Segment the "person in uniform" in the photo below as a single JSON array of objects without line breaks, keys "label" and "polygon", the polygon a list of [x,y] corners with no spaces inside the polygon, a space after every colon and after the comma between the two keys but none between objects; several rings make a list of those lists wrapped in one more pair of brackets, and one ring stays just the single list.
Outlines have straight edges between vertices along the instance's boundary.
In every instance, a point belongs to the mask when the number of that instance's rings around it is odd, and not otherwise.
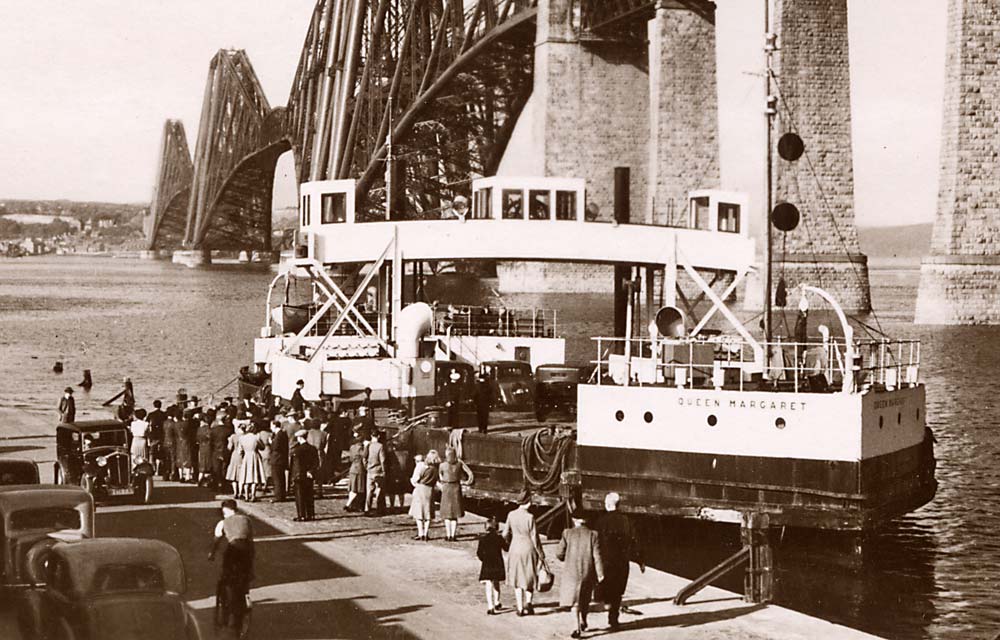
[{"label": "person in uniform", "polygon": [[570,636],[579,639],[587,628],[587,616],[593,588],[605,578],[598,533],[587,526],[581,512],[572,515],[573,527],[564,530],[556,552],[557,557],[564,562],[560,580],[559,603],[561,607],[570,607],[574,614],[576,627]]},{"label": "person in uniform", "polygon": [[641,572],[645,572],[645,567],[640,540],[627,515],[618,511],[619,494],[612,492],[605,496],[605,513],[601,515],[596,524],[604,567],[605,578],[598,590],[598,596],[608,607],[608,621],[611,628],[618,627],[622,598],[628,582],[630,561],[637,560]]},{"label": "person in uniform", "polygon": [[296,444],[292,449],[290,454],[291,462],[291,480],[294,487],[297,516],[294,521],[312,521],[315,517],[313,491],[314,480],[319,464],[318,452],[307,441],[308,432],[302,429],[295,433]]},{"label": "person in uniform", "polygon": [[66,387],[64,390],[64,395],[60,400],[58,407],[61,423],[71,423],[75,422],[75,416],[76,410],[72,387]]}]

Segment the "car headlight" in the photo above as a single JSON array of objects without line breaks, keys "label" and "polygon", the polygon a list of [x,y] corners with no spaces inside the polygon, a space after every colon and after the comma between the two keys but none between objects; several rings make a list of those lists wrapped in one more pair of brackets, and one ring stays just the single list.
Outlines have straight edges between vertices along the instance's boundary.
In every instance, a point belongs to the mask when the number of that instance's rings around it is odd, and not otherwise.
[{"label": "car headlight", "polygon": [[107,458],[103,456],[97,458],[96,462],[99,467],[105,467],[108,463]]}]

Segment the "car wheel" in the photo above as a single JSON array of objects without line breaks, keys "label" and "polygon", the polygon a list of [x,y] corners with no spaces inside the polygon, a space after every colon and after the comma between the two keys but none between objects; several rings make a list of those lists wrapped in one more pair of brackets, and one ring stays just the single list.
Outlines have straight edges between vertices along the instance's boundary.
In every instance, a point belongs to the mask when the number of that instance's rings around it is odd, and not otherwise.
[{"label": "car wheel", "polygon": [[23,575],[31,582],[37,584],[46,582],[45,569],[46,561],[52,549],[59,541],[53,538],[45,538],[34,543],[28,550],[23,557]]},{"label": "car wheel", "polygon": [[149,504],[152,502],[153,496],[154,480],[152,475],[145,477],[143,501],[145,504]]}]

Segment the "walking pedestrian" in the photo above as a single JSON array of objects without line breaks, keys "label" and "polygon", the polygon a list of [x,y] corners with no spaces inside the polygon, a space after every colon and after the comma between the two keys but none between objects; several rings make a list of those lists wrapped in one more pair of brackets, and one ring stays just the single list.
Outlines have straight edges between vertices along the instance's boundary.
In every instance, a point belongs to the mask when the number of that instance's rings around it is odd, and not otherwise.
[{"label": "walking pedestrian", "polygon": [[286,499],[286,476],[289,459],[289,441],[286,433],[282,427],[281,419],[274,419],[271,423],[271,429],[272,435],[269,461],[271,469],[271,476],[274,488],[273,502],[280,502]]},{"label": "walking pedestrian", "polygon": [[440,457],[436,450],[430,450],[424,460],[420,460],[416,465],[411,480],[413,487],[412,499],[409,514],[415,520],[417,528],[417,536],[413,539],[428,541],[430,523],[434,516],[433,491],[438,479],[438,466],[440,462]]},{"label": "walking pedestrian", "polygon": [[560,606],[571,608],[575,618],[576,628],[571,634],[571,638],[580,638],[587,627],[587,615],[592,592],[596,584],[604,580],[604,568],[602,560],[598,533],[587,526],[582,513],[574,513],[572,517],[573,527],[564,530],[556,552],[557,557],[564,561],[560,587]]},{"label": "walking pedestrian", "polygon": [[384,447],[380,441],[381,433],[376,430],[371,434],[366,453],[366,462],[365,507],[364,511],[365,515],[384,514],[384,502],[382,494],[382,490],[385,483],[385,462],[386,458]]},{"label": "walking pedestrian", "polygon": [[72,387],[65,387],[64,394],[60,399],[58,407],[60,418],[60,422],[68,424],[75,422],[75,418],[76,410]]},{"label": "walking pedestrian", "polygon": [[296,444],[291,451],[291,479],[294,487],[297,516],[294,521],[310,521],[315,518],[313,492],[314,476],[319,465],[318,454],[314,448],[307,443],[307,431],[303,429],[296,432]]},{"label": "walking pedestrian", "polygon": [[533,593],[538,585],[538,569],[544,562],[544,556],[534,517],[529,510],[531,503],[530,494],[521,499],[517,508],[508,513],[502,534],[509,547],[507,562],[507,584],[514,588],[518,616],[532,615],[534,611],[532,603]]},{"label": "walking pedestrian", "polygon": [[458,459],[456,452],[453,448],[449,447],[445,449],[445,460],[439,467],[439,482],[441,486],[440,515],[445,525],[445,541],[457,541],[458,520],[465,514],[462,503],[462,484],[471,485],[474,479],[471,469],[462,461]]},{"label": "walking pedestrian", "polygon": [[481,562],[479,579],[485,586],[487,609],[487,615],[497,615],[501,609],[500,596],[500,584],[506,578],[503,555],[505,544],[504,539],[499,535],[496,517],[491,517],[486,524],[486,532],[480,537],[477,547],[477,557]]},{"label": "walking pedestrian", "polygon": [[637,560],[641,572],[646,571],[640,539],[628,516],[618,511],[620,495],[614,492],[606,495],[604,503],[605,511],[596,523],[604,567],[605,578],[599,586],[597,595],[608,607],[608,624],[613,629],[618,627],[622,598],[627,586],[630,561]]}]

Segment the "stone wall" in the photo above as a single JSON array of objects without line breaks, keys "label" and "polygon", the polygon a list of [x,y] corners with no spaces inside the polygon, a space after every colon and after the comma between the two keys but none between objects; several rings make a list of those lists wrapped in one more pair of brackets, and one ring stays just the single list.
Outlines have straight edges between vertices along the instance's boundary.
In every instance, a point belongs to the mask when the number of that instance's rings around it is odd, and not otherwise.
[{"label": "stone wall", "polygon": [[1000,73],[996,54],[1000,47],[1000,7],[992,0],[951,0],[949,6],[938,206],[932,239],[931,253],[922,266],[915,321],[930,324],[1000,324],[1000,205]]},{"label": "stone wall", "polygon": [[857,265],[867,264],[860,251],[854,217],[854,191],[853,178],[847,0],[776,0],[774,17],[779,49],[775,56],[775,71],[778,78],[774,93],[779,99],[774,144],[783,132],[796,131],[805,143],[805,156],[794,162],[784,161],[775,155],[775,202],[787,201],[796,205],[803,216],[799,226],[784,238],[782,232],[774,231],[775,250],[790,253],[785,277],[790,287],[803,279],[829,290],[847,310],[864,311],[871,309],[867,268],[852,270],[849,264],[840,262],[848,257]]}]

